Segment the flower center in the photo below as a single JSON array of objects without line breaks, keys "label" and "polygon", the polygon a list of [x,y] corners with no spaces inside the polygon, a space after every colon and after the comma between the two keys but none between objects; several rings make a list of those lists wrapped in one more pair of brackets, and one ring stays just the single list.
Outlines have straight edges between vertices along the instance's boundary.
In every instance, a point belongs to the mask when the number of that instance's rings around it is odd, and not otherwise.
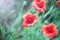
[{"label": "flower center", "polygon": [[34,21],[34,19],[32,18],[28,18],[26,21],[27,24],[32,24]]},{"label": "flower center", "polygon": [[40,3],[36,5],[40,8],[43,8],[44,4],[43,6],[43,3]]},{"label": "flower center", "polygon": [[48,32],[51,32],[53,30],[49,29]]},{"label": "flower center", "polygon": [[29,22],[33,22],[30,18],[28,21]]},{"label": "flower center", "polygon": [[46,32],[49,33],[53,33],[54,31],[54,29],[52,28],[48,28],[50,27],[46,28]]},{"label": "flower center", "polygon": [[48,29],[48,33],[53,33],[54,32],[53,29]]},{"label": "flower center", "polygon": [[37,6],[40,8],[43,8],[43,6],[41,5]]}]

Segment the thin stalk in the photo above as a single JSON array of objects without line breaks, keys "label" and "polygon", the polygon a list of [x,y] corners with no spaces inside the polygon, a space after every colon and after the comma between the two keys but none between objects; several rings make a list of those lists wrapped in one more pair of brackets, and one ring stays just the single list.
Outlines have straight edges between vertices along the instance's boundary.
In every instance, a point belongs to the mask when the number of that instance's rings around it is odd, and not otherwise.
[{"label": "thin stalk", "polygon": [[55,10],[58,8],[56,8],[50,13],[54,13],[48,18],[49,21],[55,14],[54,15]]},{"label": "thin stalk", "polygon": [[53,10],[54,6],[51,6],[50,10],[44,15],[44,17],[45,19],[47,15],[49,15],[52,10]]}]

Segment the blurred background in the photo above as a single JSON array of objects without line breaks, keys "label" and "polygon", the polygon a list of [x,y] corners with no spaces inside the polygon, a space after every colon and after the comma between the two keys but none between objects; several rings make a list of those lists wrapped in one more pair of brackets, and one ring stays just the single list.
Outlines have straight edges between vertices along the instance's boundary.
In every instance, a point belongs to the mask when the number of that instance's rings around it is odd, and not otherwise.
[{"label": "blurred background", "polygon": [[24,2],[23,14],[22,12],[23,15],[25,13],[30,9],[32,0],[0,0],[0,23],[4,25],[5,26],[10,26],[14,21],[19,14],[21,8],[21,4],[22,6]]}]

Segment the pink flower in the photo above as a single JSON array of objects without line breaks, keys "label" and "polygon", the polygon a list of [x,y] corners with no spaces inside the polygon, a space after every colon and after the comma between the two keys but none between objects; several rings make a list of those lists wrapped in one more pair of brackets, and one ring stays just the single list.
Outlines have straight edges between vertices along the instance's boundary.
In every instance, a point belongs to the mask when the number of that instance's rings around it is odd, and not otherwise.
[{"label": "pink flower", "polygon": [[32,6],[39,12],[42,12],[46,10],[46,1],[44,0],[35,0],[32,2]]},{"label": "pink flower", "polygon": [[43,24],[42,29],[43,34],[49,38],[53,38],[58,35],[58,30],[57,30],[55,25],[52,23],[48,25],[44,25]]},{"label": "pink flower", "polygon": [[38,15],[37,14],[27,13],[26,13],[23,18],[24,18],[22,25],[23,27],[27,27],[32,25],[36,23],[38,18]]}]

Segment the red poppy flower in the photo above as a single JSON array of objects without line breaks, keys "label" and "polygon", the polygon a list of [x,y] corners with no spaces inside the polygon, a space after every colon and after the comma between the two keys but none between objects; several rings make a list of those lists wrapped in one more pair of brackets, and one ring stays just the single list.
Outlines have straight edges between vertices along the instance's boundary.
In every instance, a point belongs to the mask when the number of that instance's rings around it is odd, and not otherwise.
[{"label": "red poppy flower", "polygon": [[27,27],[32,25],[35,24],[38,18],[38,15],[36,14],[29,13],[25,14],[23,18],[24,18],[22,25],[23,27]]},{"label": "red poppy flower", "polygon": [[44,0],[35,0],[32,2],[32,6],[39,12],[42,12],[46,10],[46,1]]},{"label": "red poppy flower", "polygon": [[43,34],[49,38],[53,38],[54,37],[58,34],[58,30],[57,30],[55,25],[52,23],[48,25],[43,25],[42,30]]},{"label": "red poppy flower", "polygon": [[57,2],[56,3],[60,8],[60,1],[59,1]]}]

